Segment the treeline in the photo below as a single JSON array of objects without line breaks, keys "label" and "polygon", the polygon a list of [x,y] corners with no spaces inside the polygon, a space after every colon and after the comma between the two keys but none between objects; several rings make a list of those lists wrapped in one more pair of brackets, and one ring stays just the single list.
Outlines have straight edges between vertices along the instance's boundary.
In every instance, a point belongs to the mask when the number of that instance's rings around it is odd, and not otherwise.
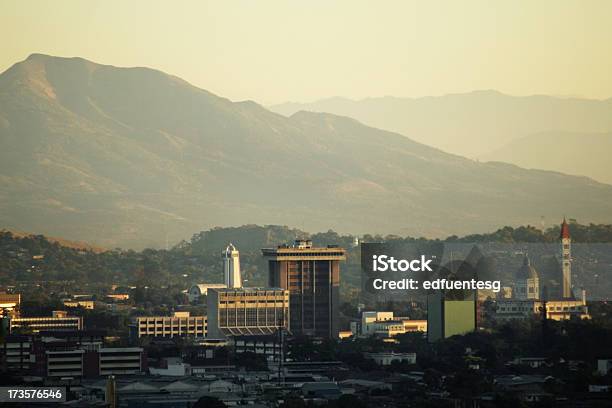
[{"label": "treeline", "polygon": [[[339,234],[333,231],[313,234],[285,226],[268,226],[247,225],[239,227],[216,228],[196,234],[188,241],[181,242],[170,250],[150,249],[139,251],[116,249],[102,252],[63,246],[40,235],[17,236],[7,231],[0,231],[0,285],[10,285],[25,281],[69,281],[103,285],[118,284],[160,286],[169,284],[186,286],[195,282],[222,282],[222,266],[221,253],[229,242],[234,243],[240,251],[243,276],[253,286],[266,284],[266,266],[261,256],[260,249],[290,242],[297,238],[311,238],[315,245],[337,244],[348,249],[347,272],[359,264],[358,248],[354,247],[354,236]],[[444,242],[493,242],[514,243],[557,242],[560,231],[559,225],[542,231],[530,225],[515,228],[505,227],[491,233],[470,235],[462,237],[451,236],[443,240],[395,236],[365,235],[359,238],[363,242],[399,241],[429,243]],[[574,242],[612,242],[612,225],[583,225],[571,222],[570,230]]]}]

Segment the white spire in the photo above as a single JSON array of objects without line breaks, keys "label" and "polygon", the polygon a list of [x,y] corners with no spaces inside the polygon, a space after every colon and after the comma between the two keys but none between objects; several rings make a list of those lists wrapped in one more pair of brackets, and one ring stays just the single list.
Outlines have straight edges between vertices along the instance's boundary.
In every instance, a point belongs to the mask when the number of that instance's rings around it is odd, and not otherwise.
[{"label": "white spire", "polygon": [[229,243],[222,255],[223,255],[224,279],[225,283],[228,288],[238,288],[242,287],[240,267],[239,252],[233,244]]}]

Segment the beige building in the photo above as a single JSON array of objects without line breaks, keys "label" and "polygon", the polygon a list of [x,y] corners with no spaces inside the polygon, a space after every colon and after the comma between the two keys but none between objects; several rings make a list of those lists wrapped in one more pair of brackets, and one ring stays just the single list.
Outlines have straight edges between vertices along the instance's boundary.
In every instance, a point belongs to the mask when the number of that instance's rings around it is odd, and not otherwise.
[{"label": "beige building", "polygon": [[130,296],[129,294],[125,293],[119,293],[115,294],[107,294],[106,297],[107,299],[117,301],[124,301],[129,300]]},{"label": "beige building", "polygon": [[19,309],[21,301],[21,294],[14,294],[0,293],[0,317],[19,317]]},{"label": "beige building", "polygon": [[407,317],[394,316],[394,312],[388,312],[368,311],[362,313],[361,326],[359,331],[352,329],[357,333],[358,331],[361,336],[367,336],[374,335],[386,338],[393,337],[400,334],[404,334],[410,332],[427,332],[427,320],[412,320]]},{"label": "beige building", "polygon": [[190,312],[176,312],[171,316],[146,316],[136,317],[132,325],[133,335],[139,338],[144,336],[159,337],[205,337],[207,333],[207,316],[190,316]]},{"label": "beige building", "polygon": [[22,317],[9,319],[10,329],[11,333],[17,330],[27,330],[36,333],[42,331],[62,331],[83,330],[83,321],[82,317],[76,316],[70,316],[64,311],[53,311],[51,317]]},{"label": "beige building", "polygon": [[63,303],[65,307],[70,308],[76,308],[80,307],[89,310],[93,310],[94,308],[94,301],[92,300],[64,300]]},{"label": "beige building", "polygon": [[563,320],[572,318],[585,319],[590,319],[586,298],[586,293],[583,289],[581,299],[574,298],[574,293],[571,283],[571,239],[568,224],[564,218],[561,228],[560,240],[561,244],[562,280],[562,295],[560,299],[545,300],[541,298],[539,286],[539,275],[535,268],[531,265],[527,256],[517,274],[515,286],[512,293],[513,297],[509,299],[497,299],[495,315],[497,319],[506,320],[520,318],[527,318],[542,314],[545,306],[547,319],[556,320]]},{"label": "beige building", "polygon": [[553,300],[545,302],[540,300],[503,299],[496,302],[496,318],[500,320],[506,320],[527,318],[539,315],[543,312],[544,303],[546,306],[546,313],[547,319],[556,320],[562,320],[569,319],[573,317],[581,319],[590,319],[590,317],[585,299],[578,300],[570,299]]},{"label": "beige building", "polygon": [[209,289],[207,298],[209,330],[208,337],[213,338],[222,338],[230,336],[268,335],[276,333],[280,327],[290,330],[289,321],[289,291],[278,288],[235,288],[233,289]]}]

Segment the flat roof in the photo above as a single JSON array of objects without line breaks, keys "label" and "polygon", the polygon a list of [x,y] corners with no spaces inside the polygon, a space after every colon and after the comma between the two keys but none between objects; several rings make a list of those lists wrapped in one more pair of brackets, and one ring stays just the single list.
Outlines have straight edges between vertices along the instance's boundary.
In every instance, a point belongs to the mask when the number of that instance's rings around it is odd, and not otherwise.
[{"label": "flat roof", "polygon": [[292,260],[296,259],[309,260],[346,260],[346,250],[337,246],[317,247],[306,247],[284,246],[280,246],[276,248],[265,248],[261,249],[263,257],[274,258],[277,260]]},{"label": "flat roof", "polygon": [[285,289],[278,287],[243,287],[239,288],[210,288],[213,290],[219,292],[254,292],[275,291],[287,291],[287,289]]}]

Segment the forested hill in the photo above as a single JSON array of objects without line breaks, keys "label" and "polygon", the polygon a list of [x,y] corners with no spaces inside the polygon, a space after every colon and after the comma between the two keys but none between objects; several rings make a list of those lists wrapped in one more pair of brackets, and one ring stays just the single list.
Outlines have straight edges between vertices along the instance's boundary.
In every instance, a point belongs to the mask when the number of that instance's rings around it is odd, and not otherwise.
[{"label": "forested hill", "polygon": [[[540,215],[553,220],[567,213],[587,222],[612,223],[612,186],[585,177],[523,168],[499,162],[483,163],[441,151],[396,133],[370,127],[350,118],[321,113],[299,112],[288,118],[272,112],[252,101],[234,102],[193,86],[174,76],[146,68],[118,68],[81,59],[34,54],[0,74],[0,225],[91,242],[99,246],[131,248],[162,247],[166,241],[175,242],[193,232],[219,225],[263,224],[298,225],[310,231],[333,229],[360,234],[367,232],[434,237],[494,230],[501,223],[515,226],[535,223]],[[447,114],[428,117],[436,125],[449,119]]]},{"label": "forested hill", "polygon": [[[310,237],[316,245],[338,244],[348,249],[349,259],[342,275],[349,279],[355,279],[355,267],[358,263],[358,248],[353,247],[354,236],[340,235],[333,231],[312,234],[285,226],[268,226],[246,225],[241,227],[217,228],[195,234],[190,241],[185,241],[168,250],[158,250],[148,249],[141,251],[115,249],[102,252],[64,246],[41,235],[16,235],[8,231],[0,231],[0,285],[11,285],[21,281],[51,281],[64,280],[97,284],[164,285],[170,283],[188,285],[195,282],[222,282],[222,267],[221,252],[230,241],[240,250],[243,273],[250,285],[261,285],[266,283],[266,269],[259,249],[293,241],[295,238]],[[531,226],[517,227],[504,227],[492,233],[446,238],[445,242],[502,242],[507,243],[530,242],[557,242],[559,234],[558,226],[543,231]],[[569,228],[574,242],[612,242],[612,225],[584,225],[572,223]],[[435,242],[424,238],[364,235],[361,240],[367,242],[394,241],[419,242]]]}]

